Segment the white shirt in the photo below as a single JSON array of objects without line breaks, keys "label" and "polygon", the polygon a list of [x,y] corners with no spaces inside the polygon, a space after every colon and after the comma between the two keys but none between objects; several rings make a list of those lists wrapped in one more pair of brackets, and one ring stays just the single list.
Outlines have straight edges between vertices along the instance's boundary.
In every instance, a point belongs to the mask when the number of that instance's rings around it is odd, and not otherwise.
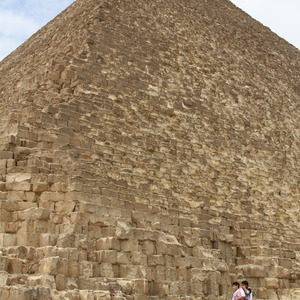
[{"label": "white shirt", "polygon": [[238,289],[238,290],[234,292],[232,300],[238,299],[239,298],[243,296],[245,297],[245,293],[243,289],[241,288]]}]

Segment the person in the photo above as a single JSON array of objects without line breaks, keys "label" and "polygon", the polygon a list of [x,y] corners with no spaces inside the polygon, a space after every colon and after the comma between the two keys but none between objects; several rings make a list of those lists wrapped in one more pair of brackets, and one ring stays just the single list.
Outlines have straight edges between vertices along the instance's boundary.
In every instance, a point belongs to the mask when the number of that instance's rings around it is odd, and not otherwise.
[{"label": "person", "polygon": [[233,285],[233,289],[234,291],[232,300],[241,300],[245,299],[245,293],[243,289],[241,287],[240,289],[240,284],[238,282],[234,282]]},{"label": "person", "polygon": [[243,289],[245,293],[245,300],[252,300],[252,290],[249,286],[248,281],[242,281],[241,286],[242,290]]}]

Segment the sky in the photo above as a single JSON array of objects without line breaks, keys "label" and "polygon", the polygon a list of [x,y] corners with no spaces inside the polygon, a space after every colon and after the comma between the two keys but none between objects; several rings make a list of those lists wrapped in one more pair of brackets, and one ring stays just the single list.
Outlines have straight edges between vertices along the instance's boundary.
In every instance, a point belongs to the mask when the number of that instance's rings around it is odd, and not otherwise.
[{"label": "sky", "polygon": [[[75,0],[0,0],[0,61],[11,52],[26,40],[39,29],[46,24]],[[300,50],[300,0],[231,0],[234,4],[242,9],[254,18],[269,28],[278,35],[282,37]]]}]

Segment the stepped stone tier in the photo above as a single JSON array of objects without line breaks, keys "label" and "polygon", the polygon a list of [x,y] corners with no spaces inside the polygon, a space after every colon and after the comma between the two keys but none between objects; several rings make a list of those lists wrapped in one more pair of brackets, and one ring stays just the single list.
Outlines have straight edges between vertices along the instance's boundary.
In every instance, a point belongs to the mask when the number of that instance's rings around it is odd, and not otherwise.
[{"label": "stepped stone tier", "polygon": [[255,299],[300,299],[300,177],[300,52],[226,0],[105,0],[78,0],[0,63],[0,171],[1,230],[0,239],[0,300],[62,299],[81,300],[118,299],[196,299],[200,300],[231,299],[233,281],[248,280],[254,291]]}]

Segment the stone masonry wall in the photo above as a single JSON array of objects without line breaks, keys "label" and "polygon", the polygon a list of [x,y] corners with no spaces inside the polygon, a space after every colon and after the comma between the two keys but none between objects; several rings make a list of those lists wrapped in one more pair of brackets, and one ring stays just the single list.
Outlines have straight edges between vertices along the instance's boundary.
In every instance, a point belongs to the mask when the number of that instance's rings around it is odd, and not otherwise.
[{"label": "stone masonry wall", "polygon": [[299,52],[225,0],[193,1],[105,1],[78,0],[65,11],[0,63],[0,206],[0,299],[81,299],[196,299],[200,300],[227,299],[232,295],[231,282],[247,279],[253,287],[256,299],[298,299],[300,286],[299,191],[300,116],[299,111]]}]

